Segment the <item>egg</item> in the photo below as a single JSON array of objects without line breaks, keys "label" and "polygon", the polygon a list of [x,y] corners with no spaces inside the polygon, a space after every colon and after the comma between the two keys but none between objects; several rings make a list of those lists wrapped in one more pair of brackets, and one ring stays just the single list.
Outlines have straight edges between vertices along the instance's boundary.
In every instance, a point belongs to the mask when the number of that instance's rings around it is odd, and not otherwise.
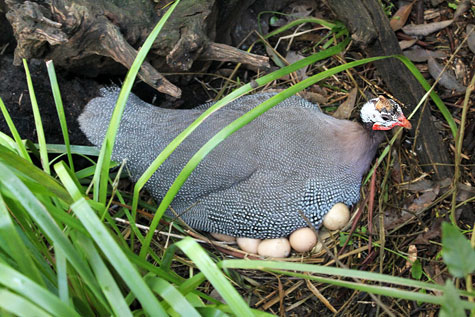
[{"label": "egg", "polygon": [[288,238],[277,238],[275,239],[265,239],[258,245],[257,252],[259,255],[264,256],[280,258],[287,257],[290,253],[291,248]]},{"label": "egg", "polygon": [[295,231],[290,235],[289,240],[291,246],[295,251],[300,252],[305,252],[309,251],[313,249],[317,242],[317,237],[313,230],[307,227],[299,229]]},{"label": "egg", "polygon": [[218,240],[226,242],[232,242],[236,241],[236,238],[231,236],[219,233],[211,233],[211,236],[217,240]]},{"label": "egg", "polygon": [[350,218],[350,213],[348,208],[345,204],[341,203],[336,203],[324,217],[323,222],[324,227],[330,230],[338,230],[343,228],[348,222]]},{"label": "egg", "polygon": [[236,241],[238,245],[243,251],[254,254],[257,254],[258,247],[261,242],[261,239],[248,238],[240,237],[241,238],[237,238]]}]

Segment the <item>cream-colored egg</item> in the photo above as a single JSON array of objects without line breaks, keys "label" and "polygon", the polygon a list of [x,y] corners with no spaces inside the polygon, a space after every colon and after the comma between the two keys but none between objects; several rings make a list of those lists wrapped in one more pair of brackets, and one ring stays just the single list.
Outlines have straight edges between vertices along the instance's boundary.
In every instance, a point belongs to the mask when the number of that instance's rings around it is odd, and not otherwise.
[{"label": "cream-colored egg", "polygon": [[219,233],[211,233],[211,236],[218,240],[226,242],[232,242],[236,241],[236,238],[231,236]]},{"label": "cream-colored egg", "polygon": [[280,258],[287,257],[290,253],[290,249],[291,251],[289,240],[286,238],[278,238],[274,239],[266,239],[261,242],[258,247],[257,252],[259,255],[264,256]]},{"label": "cream-colored egg", "polygon": [[257,254],[258,247],[261,242],[261,239],[247,238],[239,237],[241,238],[237,238],[236,241],[238,245],[243,251],[254,254]]},{"label": "cream-colored egg", "polygon": [[295,231],[290,235],[289,240],[291,246],[295,251],[300,252],[305,252],[309,251],[313,249],[317,242],[317,237],[313,230],[307,227],[301,228]]},{"label": "cream-colored egg", "polygon": [[345,204],[341,203],[336,203],[331,209],[325,216],[323,220],[323,225],[329,230],[338,230],[343,228],[348,222],[350,218],[350,213],[348,208]]}]

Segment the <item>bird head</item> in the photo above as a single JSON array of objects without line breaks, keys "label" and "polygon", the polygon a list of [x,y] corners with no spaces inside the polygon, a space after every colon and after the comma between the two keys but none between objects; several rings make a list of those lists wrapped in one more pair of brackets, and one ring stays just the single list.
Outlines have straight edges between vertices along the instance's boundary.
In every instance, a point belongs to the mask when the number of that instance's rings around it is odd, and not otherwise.
[{"label": "bird head", "polygon": [[391,99],[386,99],[383,95],[370,100],[364,104],[361,110],[361,119],[366,124],[372,124],[372,130],[389,130],[397,126],[400,126],[409,129],[412,127],[411,123],[407,120],[402,111],[400,105]]}]

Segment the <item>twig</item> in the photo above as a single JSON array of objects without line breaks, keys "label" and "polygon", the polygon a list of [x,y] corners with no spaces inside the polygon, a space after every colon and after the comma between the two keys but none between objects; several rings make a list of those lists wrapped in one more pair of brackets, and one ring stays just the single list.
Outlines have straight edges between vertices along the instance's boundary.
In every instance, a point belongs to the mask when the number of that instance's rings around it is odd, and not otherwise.
[{"label": "twig", "polygon": [[[270,307],[279,302],[281,297],[281,293],[279,291],[279,295],[274,297],[274,298],[269,301],[262,306],[262,309],[265,310],[269,309]],[[286,296],[288,295],[300,287],[303,283],[303,281],[299,281],[293,285],[289,288],[283,292],[282,296]]]},{"label": "twig", "polygon": [[[331,304],[320,292],[310,280],[306,280],[306,283],[309,290],[333,313],[337,313],[337,311]],[[308,272],[307,275],[309,275]]]},{"label": "twig", "polygon": [[[185,236],[167,232],[155,230],[154,233],[162,235],[168,237],[172,237],[181,239],[185,238]],[[130,225],[130,222],[121,218],[119,218],[115,217],[114,220],[121,223],[125,224]],[[149,231],[150,228],[147,226],[136,224],[136,227],[142,230]],[[231,242],[219,241],[220,242],[217,241],[213,243],[220,245],[232,244]],[[193,238],[196,242],[203,243],[209,243],[209,241]]]},{"label": "twig", "polygon": [[378,163],[376,161],[376,165],[374,168],[374,172],[371,179],[370,186],[369,198],[368,213],[369,222],[368,224],[369,240],[368,242],[369,246],[368,253],[371,253],[372,249],[372,244],[373,224],[372,222],[373,218],[374,201],[375,193],[376,172],[376,171]]},{"label": "twig", "polygon": [[475,88],[475,74],[471,80],[466,90],[463,105],[461,120],[456,138],[455,164],[455,168],[453,181],[452,185],[455,190],[454,191],[452,197],[452,203],[450,217],[452,223],[456,226],[455,212],[456,208],[457,186],[458,181],[460,177],[460,165],[462,153],[462,145],[464,136],[465,126],[467,115],[469,102],[471,93]]}]

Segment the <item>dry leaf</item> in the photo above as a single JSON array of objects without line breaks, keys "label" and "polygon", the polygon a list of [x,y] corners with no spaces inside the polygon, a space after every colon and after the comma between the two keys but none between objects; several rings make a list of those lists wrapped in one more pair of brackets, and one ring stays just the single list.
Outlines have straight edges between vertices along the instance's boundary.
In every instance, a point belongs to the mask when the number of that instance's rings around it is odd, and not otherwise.
[{"label": "dry leaf", "polygon": [[475,25],[471,24],[468,24],[466,28],[466,30],[468,37],[467,41],[469,49],[473,52],[471,53],[475,53]]},{"label": "dry leaf", "polygon": [[419,24],[421,25],[410,24],[403,27],[402,30],[405,33],[409,35],[420,35],[425,36],[440,30],[448,26],[453,23],[453,20],[448,20],[446,21],[429,23],[427,24]]},{"label": "dry leaf", "polygon": [[300,94],[303,98],[315,104],[327,104],[328,102],[328,98],[323,95],[319,93],[315,92],[307,91],[302,91]]},{"label": "dry leaf", "polygon": [[[464,92],[466,89],[466,87],[459,83],[454,75],[451,70],[447,69],[442,73],[439,82],[439,84],[448,89],[453,90],[457,92]],[[435,59],[429,56],[428,62],[428,66],[429,72],[434,79],[437,79],[441,73],[444,67],[442,65],[435,61]]]},{"label": "dry leaf", "polygon": [[409,213],[410,212],[402,211],[400,215],[394,210],[387,210],[386,212],[385,210],[384,221],[384,226],[385,230],[391,230],[400,226],[410,220],[414,217],[413,214]]},{"label": "dry leaf", "polygon": [[404,55],[412,61],[415,62],[422,62],[427,61],[430,57],[435,58],[442,58],[446,57],[446,53],[439,51],[432,51],[420,48],[421,47],[415,47],[410,49],[403,52]]},{"label": "dry leaf", "polygon": [[413,202],[407,209],[412,212],[417,212],[422,210],[427,207],[436,199],[439,192],[439,188],[437,187],[432,191],[430,191],[426,192],[414,200]]},{"label": "dry leaf", "polygon": [[431,224],[431,228],[426,228],[424,229],[424,233],[419,234],[415,240],[412,242],[415,244],[426,244],[426,245],[430,244],[430,240],[441,236],[441,222],[442,222],[441,218],[439,218],[434,220]]},{"label": "dry leaf", "polygon": [[[444,285],[445,283],[440,267],[437,263],[435,264],[434,265],[434,273],[433,280],[440,285]],[[444,292],[440,291],[434,291],[436,290],[432,291],[438,296],[442,296]]]},{"label": "dry leaf", "polygon": [[285,12],[291,14],[273,16],[278,18],[276,19],[271,19],[270,24],[273,27],[280,27],[285,25],[292,21],[309,16],[316,9],[316,5],[315,1],[299,1],[299,4],[296,4],[292,7],[290,12]]},{"label": "dry leaf", "polygon": [[469,70],[467,69],[467,65],[464,63],[463,59],[456,59],[454,67],[454,70],[456,78],[460,81],[463,82],[463,78],[468,74],[469,74]]},{"label": "dry leaf", "polygon": [[458,189],[456,200],[459,201],[464,201],[469,199],[475,196],[475,188],[471,186],[461,183],[457,183],[457,191]]},{"label": "dry leaf", "polygon": [[400,45],[401,50],[404,50],[410,47],[416,43],[417,41],[417,39],[412,39],[410,40],[404,40],[399,42],[399,47]]},{"label": "dry leaf", "polygon": [[302,3],[298,5],[293,6],[292,9],[291,14],[293,17],[297,17],[301,18],[309,16],[316,7],[316,3],[313,1],[308,2],[306,3]]},{"label": "dry leaf", "polygon": [[[296,53],[295,51],[289,51],[286,56],[285,58],[288,63],[291,64],[292,64],[303,59],[305,57],[301,55]],[[308,67],[309,66],[306,66],[296,71],[296,73],[299,79],[299,81],[301,81],[309,77],[306,74]]]},{"label": "dry leaf", "polygon": [[413,264],[417,259],[417,249],[416,245],[412,244],[410,244],[408,250],[408,255],[405,266],[407,268],[411,267]]},{"label": "dry leaf", "polygon": [[390,25],[393,31],[396,31],[402,28],[405,24],[412,9],[413,5],[415,1],[412,2],[404,5],[403,5],[399,8],[390,21]]},{"label": "dry leaf", "polygon": [[340,105],[337,109],[333,115],[333,117],[341,119],[349,119],[354,108],[356,100],[357,92],[357,88],[353,88],[349,94],[348,93],[348,97],[345,102]]}]

